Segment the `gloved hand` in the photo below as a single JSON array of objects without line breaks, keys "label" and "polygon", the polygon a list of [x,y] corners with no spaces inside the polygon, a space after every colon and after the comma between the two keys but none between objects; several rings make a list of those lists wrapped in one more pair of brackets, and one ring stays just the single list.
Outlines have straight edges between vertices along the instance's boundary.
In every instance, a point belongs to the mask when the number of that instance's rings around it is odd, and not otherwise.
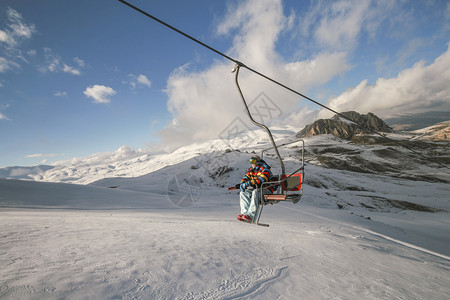
[{"label": "gloved hand", "polygon": [[249,185],[249,182],[247,181],[248,182],[244,182],[240,184],[240,189],[243,193],[245,190]]}]

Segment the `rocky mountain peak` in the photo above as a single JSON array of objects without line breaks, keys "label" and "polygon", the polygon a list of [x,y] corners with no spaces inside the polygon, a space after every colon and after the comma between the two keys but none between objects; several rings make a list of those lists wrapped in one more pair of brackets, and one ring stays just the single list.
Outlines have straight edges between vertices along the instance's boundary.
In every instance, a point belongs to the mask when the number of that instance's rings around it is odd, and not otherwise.
[{"label": "rocky mountain peak", "polygon": [[[330,119],[320,119],[307,126],[297,134],[297,137],[302,138],[316,135],[329,134],[345,139],[349,139],[358,134],[368,134],[372,133],[371,131],[361,127],[356,124],[349,121],[336,114]],[[392,132],[392,128],[387,125],[384,121],[371,112],[365,115],[360,114],[354,111],[348,111],[341,114],[348,118],[353,120],[358,123],[379,132]]]}]

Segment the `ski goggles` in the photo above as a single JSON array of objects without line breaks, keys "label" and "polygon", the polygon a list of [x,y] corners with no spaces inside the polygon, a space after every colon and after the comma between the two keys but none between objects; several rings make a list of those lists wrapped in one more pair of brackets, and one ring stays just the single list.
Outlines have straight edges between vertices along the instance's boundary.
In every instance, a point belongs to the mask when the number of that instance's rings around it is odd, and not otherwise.
[{"label": "ski goggles", "polygon": [[250,164],[258,164],[258,160],[254,158],[252,158],[249,160]]}]

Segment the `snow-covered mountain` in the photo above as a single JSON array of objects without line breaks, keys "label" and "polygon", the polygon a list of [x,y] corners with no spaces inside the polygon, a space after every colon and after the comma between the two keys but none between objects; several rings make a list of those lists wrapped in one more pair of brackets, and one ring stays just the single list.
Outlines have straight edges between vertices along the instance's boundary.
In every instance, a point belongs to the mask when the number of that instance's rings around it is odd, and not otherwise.
[{"label": "snow-covered mountain", "polygon": [[435,141],[450,141],[450,121],[445,121],[429,127],[419,130],[414,131],[414,133],[419,134],[418,138],[421,139]]},{"label": "snow-covered mountain", "polygon": [[[219,139],[187,146],[171,153],[152,155],[123,147],[114,152],[97,154],[31,170],[27,180],[0,179],[0,299],[111,298],[170,299],[294,299],[301,295],[302,299],[393,299],[445,299],[450,293],[448,282],[450,277],[449,172],[441,166],[416,157],[392,144],[379,142],[374,136],[360,136],[361,142],[341,140],[329,135],[305,138],[306,152],[304,195],[298,204],[281,203],[263,208],[262,221],[270,224],[269,229],[236,221],[239,210],[238,193],[226,189],[239,181],[247,168],[249,156],[270,146],[264,131],[255,130],[228,140]],[[298,143],[281,150],[288,172],[298,168],[300,155]],[[436,143],[411,140],[419,143],[428,155],[435,151],[441,154],[442,163],[448,162],[448,153]],[[297,131],[278,128],[273,132],[278,143],[294,140]],[[264,157],[275,173],[280,171],[276,158],[270,152]],[[391,133],[390,137],[400,140],[409,140],[420,133]],[[25,168],[17,176],[26,176]]]},{"label": "snow-covered mountain", "polygon": [[[386,136],[397,141],[423,155],[418,155],[389,141],[375,135],[353,134],[350,141],[328,135],[323,135],[306,138],[306,151],[307,161],[326,167],[357,172],[368,172],[412,179],[416,179],[419,172],[423,180],[450,182],[447,170],[440,167],[450,164],[450,155],[448,149],[449,120],[423,129],[410,132],[402,132],[386,133]],[[29,180],[51,182],[61,182],[81,184],[88,184],[105,178],[116,177],[136,177],[151,173],[164,167],[176,164],[197,156],[207,156],[214,152],[222,152],[228,149],[236,149],[242,151],[259,151],[266,146],[270,145],[266,133],[260,130],[256,130],[241,135],[230,140],[217,139],[202,143],[197,143],[180,148],[172,153],[156,154],[147,153],[141,150],[136,151],[124,145],[113,152],[96,153],[90,156],[61,161],[49,166],[44,165],[28,167],[10,167],[0,169],[0,178]],[[301,137],[295,129],[278,128],[273,132],[278,144]],[[312,126],[308,125],[301,132]]]},{"label": "snow-covered mountain", "polygon": [[0,178],[15,179],[31,180],[32,178],[40,175],[53,168],[55,168],[53,166],[45,165],[39,165],[37,166],[25,167],[21,166],[17,166],[2,168],[0,170]]}]

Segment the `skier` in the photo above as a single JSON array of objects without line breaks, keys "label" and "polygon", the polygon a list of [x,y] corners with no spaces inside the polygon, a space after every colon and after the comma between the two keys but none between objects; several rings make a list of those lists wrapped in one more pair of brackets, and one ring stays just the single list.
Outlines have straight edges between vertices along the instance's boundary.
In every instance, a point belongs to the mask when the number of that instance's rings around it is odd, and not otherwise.
[{"label": "skier", "polygon": [[[268,181],[272,178],[272,174],[269,165],[263,160],[261,160],[259,156],[255,155],[250,158],[251,167],[247,171],[241,181],[240,188],[240,200],[241,214],[237,216],[237,219],[241,221],[251,222],[253,218],[256,211],[256,206],[260,196],[260,188],[262,183]],[[271,194],[276,190],[276,186],[270,186],[263,189],[263,194]]]}]

